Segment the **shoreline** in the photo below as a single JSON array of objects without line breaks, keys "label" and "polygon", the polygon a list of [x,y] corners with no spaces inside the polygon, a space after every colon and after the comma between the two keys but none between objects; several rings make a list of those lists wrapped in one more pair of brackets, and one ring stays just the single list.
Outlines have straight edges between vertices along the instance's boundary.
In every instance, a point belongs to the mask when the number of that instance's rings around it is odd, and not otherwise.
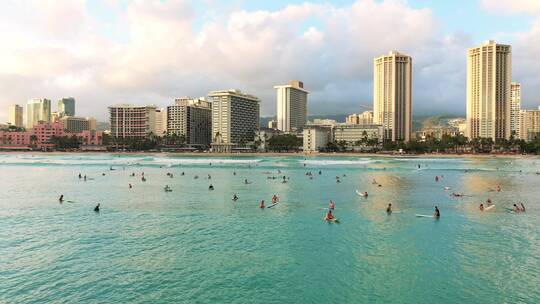
[{"label": "shoreline", "polygon": [[261,152],[217,153],[177,152],[148,152],[144,151],[130,152],[125,152],[121,151],[117,152],[97,152],[85,151],[69,152],[57,151],[53,152],[33,151],[0,151],[1,154],[36,155],[94,155],[99,154],[122,155],[163,155],[193,157],[246,157],[254,157],[258,156],[265,157],[302,157],[306,158],[319,157],[333,157],[337,158],[346,157],[368,157],[391,158],[481,158],[540,158],[540,155],[528,154],[523,155],[519,154],[455,154],[439,153],[435,154],[431,153],[421,154],[390,154],[368,153],[331,153],[323,152],[304,154],[305,153],[283,152]]}]

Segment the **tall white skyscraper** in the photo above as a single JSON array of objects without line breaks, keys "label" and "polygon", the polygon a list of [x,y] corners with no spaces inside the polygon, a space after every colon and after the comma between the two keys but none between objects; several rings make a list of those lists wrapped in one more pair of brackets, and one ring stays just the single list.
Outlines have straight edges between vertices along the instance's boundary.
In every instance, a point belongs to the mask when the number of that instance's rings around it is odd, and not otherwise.
[{"label": "tall white skyscraper", "polygon": [[285,85],[274,86],[277,92],[277,128],[282,131],[287,132],[294,131],[302,128],[307,123],[307,99],[308,91],[304,90],[302,82],[294,80]]},{"label": "tall white skyscraper", "polygon": [[519,136],[520,124],[521,99],[521,83],[511,83],[510,102],[510,130],[513,135],[517,138]]},{"label": "tall white skyscraper", "polygon": [[387,55],[380,56],[374,59],[374,89],[373,96],[374,100],[373,123],[383,125],[384,141],[409,141],[412,129],[412,58],[396,51],[392,51]]},{"label": "tall white skyscraper", "polygon": [[27,102],[26,109],[26,118],[27,122],[26,124],[26,128],[33,128],[39,121],[50,122],[51,116],[51,101],[48,99],[43,99],[35,98],[31,99]]},{"label": "tall white skyscraper", "polygon": [[16,127],[23,127],[23,108],[20,106],[15,104],[9,106],[9,120],[8,122],[12,125]]},{"label": "tall white skyscraper", "polygon": [[482,138],[490,138],[494,141],[498,139],[509,139],[511,132],[511,119],[510,115],[511,111],[510,107],[512,70],[511,69],[511,45],[506,45],[498,44],[491,40],[478,47],[469,49],[467,55],[467,136],[469,139]]}]

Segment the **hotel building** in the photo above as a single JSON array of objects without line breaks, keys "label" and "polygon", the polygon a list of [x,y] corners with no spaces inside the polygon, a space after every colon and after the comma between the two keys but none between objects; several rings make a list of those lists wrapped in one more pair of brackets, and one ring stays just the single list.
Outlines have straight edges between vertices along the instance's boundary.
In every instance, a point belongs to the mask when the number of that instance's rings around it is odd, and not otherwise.
[{"label": "hotel building", "polygon": [[358,114],[355,113],[347,116],[346,119],[346,124],[361,125],[368,125],[373,124],[373,111],[365,111],[364,113]]},{"label": "hotel building", "polygon": [[184,137],[186,144],[206,147],[210,145],[211,141],[212,125],[212,109],[210,103],[203,98],[195,99],[186,97],[175,99],[175,105],[167,106],[167,134],[171,135],[174,134],[179,135]]},{"label": "hotel building", "polygon": [[537,110],[524,110],[520,111],[520,123],[519,138],[528,141],[534,140],[536,138],[540,138],[540,106]]},{"label": "hotel building", "polygon": [[260,101],[258,97],[243,93],[239,90],[223,90],[221,91],[214,91],[209,93],[209,98],[212,103],[212,149],[217,152],[227,152],[231,150],[233,146],[243,146],[254,140],[255,131],[259,128],[260,106]]},{"label": "hotel building", "polygon": [[510,130],[512,136],[519,137],[520,123],[521,99],[521,83],[511,83],[510,96]]},{"label": "hotel building", "polygon": [[97,124],[96,120],[94,118],[90,118],[71,116],[64,116],[58,119],[66,132],[75,133],[79,133],[85,131],[96,130]]},{"label": "hotel building", "polygon": [[23,127],[23,108],[20,106],[15,104],[9,106],[9,121],[8,121],[11,125],[19,128]]},{"label": "hotel building", "polygon": [[48,99],[43,99],[35,98],[31,99],[27,102],[26,109],[26,118],[27,122],[26,124],[26,128],[31,129],[40,122],[50,122],[51,116],[51,101]]},{"label": "hotel building", "polygon": [[121,104],[108,107],[110,116],[110,125],[111,135],[116,138],[137,137],[145,137],[150,132],[155,133],[155,124],[156,106],[152,105],[142,106],[137,106],[129,104]]},{"label": "hotel building", "polygon": [[391,51],[388,55],[381,56],[374,59],[374,66],[373,123],[383,125],[384,141],[409,141],[412,129],[412,59],[411,57],[395,51]]},{"label": "hotel building", "polygon": [[58,108],[57,112],[59,117],[68,116],[75,116],[75,99],[72,97],[68,97],[66,98],[62,98],[58,99],[57,104]]},{"label": "hotel building", "polygon": [[284,132],[289,132],[301,129],[307,123],[307,99],[308,91],[304,90],[302,82],[295,80],[286,85],[282,85],[274,86],[277,92],[277,128]]},{"label": "hotel building", "polygon": [[467,53],[467,137],[471,140],[477,138],[491,138],[494,142],[498,139],[509,139],[511,132],[511,81],[512,77],[511,64],[511,45],[506,45],[498,44],[491,40],[475,48],[470,48]]}]

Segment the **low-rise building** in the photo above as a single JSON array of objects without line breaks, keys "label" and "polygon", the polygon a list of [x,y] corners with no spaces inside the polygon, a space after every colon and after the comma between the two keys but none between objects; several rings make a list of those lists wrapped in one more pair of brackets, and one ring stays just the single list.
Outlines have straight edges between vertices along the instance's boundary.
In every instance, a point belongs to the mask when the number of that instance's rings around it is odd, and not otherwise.
[{"label": "low-rise building", "polygon": [[269,141],[273,136],[278,135],[284,133],[280,131],[281,130],[270,128],[261,128],[255,132],[255,136],[254,143],[256,149],[260,152],[265,152],[268,148]]},{"label": "low-rise building", "polygon": [[336,142],[345,142],[350,145],[355,145],[361,142],[365,144],[370,140],[377,140],[377,143],[382,143],[383,137],[383,129],[382,125],[376,125],[372,124],[368,125],[360,124],[340,124],[333,127],[333,140]]},{"label": "low-rise building", "polygon": [[519,129],[519,138],[526,141],[530,141],[535,139],[540,138],[540,106],[537,110],[521,110],[520,115],[519,122],[520,120]]},{"label": "low-rise building", "polygon": [[268,121],[268,128],[271,129],[276,129],[278,128],[278,124],[276,120],[272,120]]},{"label": "low-rise building", "polygon": [[73,116],[62,116],[59,120],[63,127],[67,132],[74,133],[80,133],[84,131],[96,130],[97,124],[95,118],[89,118]]},{"label": "low-rise building", "polygon": [[332,140],[332,127],[328,126],[318,125],[306,125],[303,130],[303,149],[304,153],[318,152],[324,149]]}]

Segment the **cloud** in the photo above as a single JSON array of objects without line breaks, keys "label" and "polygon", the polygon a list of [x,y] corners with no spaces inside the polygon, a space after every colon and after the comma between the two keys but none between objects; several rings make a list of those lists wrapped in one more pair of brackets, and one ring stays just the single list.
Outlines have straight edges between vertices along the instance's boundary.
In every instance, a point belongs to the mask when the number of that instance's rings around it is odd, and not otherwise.
[{"label": "cloud", "polygon": [[138,104],[153,103],[163,106],[172,103],[177,96],[203,96],[213,89],[238,88],[262,98],[262,115],[275,114],[275,94],[273,86],[294,79],[301,79],[310,93],[309,112],[334,114],[361,111],[360,104],[372,105],[372,59],[391,50],[398,50],[413,56],[414,72],[414,109],[416,113],[437,112],[465,112],[465,50],[472,44],[467,33],[441,34],[441,26],[431,10],[411,8],[404,0],[359,0],[347,6],[306,2],[302,4],[289,5],[277,10],[248,11],[233,5],[216,15],[211,1],[195,3],[181,0],[116,1],[104,0],[115,17],[112,24],[102,27],[102,20],[88,9],[89,3],[81,1],[50,1],[13,0],[2,4],[0,35],[0,121],[7,119],[7,105],[13,103],[23,104],[31,97],[48,97],[54,99],[64,96],[74,96],[77,100],[77,112],[82,115],[93,115],[102,120],[107,120],[107,106],[119,102],[128,102]]},{"label": "cloud", "polygon": [[505,14],[523,14],[540,15],[540,1],[536,0],[481,0],[480,2],[483,8],[489,11],[494,13]]}]

